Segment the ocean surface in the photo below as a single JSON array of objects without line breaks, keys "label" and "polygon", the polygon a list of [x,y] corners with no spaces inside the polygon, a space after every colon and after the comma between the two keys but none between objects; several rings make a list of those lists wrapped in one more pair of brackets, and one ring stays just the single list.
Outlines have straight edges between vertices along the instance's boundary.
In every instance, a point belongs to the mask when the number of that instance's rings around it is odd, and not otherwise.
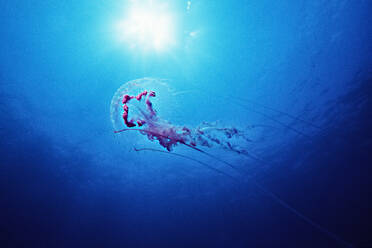
[{"label": "ocean surface", "polygon": [[[66,248],[71,247],[227,247],[235,248],[258,247],[372,247],[372,14],[372,0],[226,1],[169,1],[88,1],[54,0],[34,1],[1,1],[0,79],[0,247]],[[122,118],[123,94],[137,95],[144,90],[156,92],[156,96],[150,98],[155,115],[149,114],[150,109],[143,100],[132,99],[128,117],[146,120],[146,124],[133,131],[113,132],[127,127]],[[134,7],[142,10],[132,13],[136,22],[129,24],[125,21]]]}]

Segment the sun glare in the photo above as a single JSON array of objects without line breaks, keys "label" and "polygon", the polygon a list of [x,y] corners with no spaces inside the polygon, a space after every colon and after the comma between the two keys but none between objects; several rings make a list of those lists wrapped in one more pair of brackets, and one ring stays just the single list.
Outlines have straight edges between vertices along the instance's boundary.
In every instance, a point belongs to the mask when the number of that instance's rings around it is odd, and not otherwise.
[{"label": "sun glare", "polygon": [[174,30],[172,17],[166,10],[166,9],[156,5],[152,1],[149,4],[133,5],[126,14],[125,19],[118,23],[117,28],[119,39],[126,42],[129,46],[131,48],[146,50],[153,50],[160,51],[170,47],[174,44]]}]

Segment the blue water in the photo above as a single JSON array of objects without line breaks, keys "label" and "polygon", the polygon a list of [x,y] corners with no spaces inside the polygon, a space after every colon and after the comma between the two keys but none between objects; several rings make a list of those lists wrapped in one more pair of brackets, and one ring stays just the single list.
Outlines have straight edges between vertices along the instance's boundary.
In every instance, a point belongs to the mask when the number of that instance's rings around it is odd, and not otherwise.
[{"label": "blue water", "polygon": [[[372,247],[372,212],[371,192],[372,110],[372,59],[371,0],[261,1],[191,1],[189,9],[186,1],[163,1],[174,18],[175,44],[164,51],[144,50],[129,47],[127,43],[118,40],[112,25],[124,16],[132,1],[30,1],[19,0],[1,2],[0,83],[0,247],[306,247],[344,247],[351,244],[357,247]],[[172,151],[203,163],[165,153],[146,151],[136,152],[133,147],[164,150],[159,144],[138,133],[114,134],[110,116],[110,104],[115,91],[126,82],[145,77],[164,79],[174,92],[173,96],[157,94],[155,107],[161,116],[173,125],[196,127],[203,122],[244,129],[252,142],[243,147],[258,156],[259,161],[223,149],[200,147],[204,151],[237,167],[241,172],[235,171],[225,163],[181,145]],[[203,162],[233,176],[236,180],[204,167]]]}]

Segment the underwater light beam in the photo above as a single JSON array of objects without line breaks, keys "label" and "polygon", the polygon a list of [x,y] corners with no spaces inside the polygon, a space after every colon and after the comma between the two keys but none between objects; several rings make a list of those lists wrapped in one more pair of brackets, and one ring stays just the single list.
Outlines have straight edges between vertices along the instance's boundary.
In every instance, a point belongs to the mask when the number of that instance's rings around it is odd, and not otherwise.
[{"label": "underwater light beam", "polygon": [[147,2],[149,3],[135,4],[128,11],[124,20],[118,22],[117,29],[117,33],[120,40],[128,44],[129,47],[134,49],[162,51],[174,44],[174,19],[166,7],[167,6],[157,4],[153,1]]}]

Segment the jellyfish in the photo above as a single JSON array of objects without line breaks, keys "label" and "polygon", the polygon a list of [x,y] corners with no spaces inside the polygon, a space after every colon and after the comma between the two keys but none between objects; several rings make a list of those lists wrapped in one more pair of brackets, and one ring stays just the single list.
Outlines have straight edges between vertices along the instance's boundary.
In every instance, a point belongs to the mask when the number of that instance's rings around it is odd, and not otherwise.
[{"label": "jellyfish", "polygon": [[145,136],[151,141],[156,141],[169,152],[175,147],[179,145],[183,145],[200,152],[202,147],[210,148],[216,146],[222,149],[253,158],[258,159],[244,148],[244,144],[251,142],[246,131],[232,126],[222,126],[217,122],[203,122],[195,127],[191,127],[183,125],[176,125],[167,120],[162,119],[154,108],[152,100],[156,98],[157,94],[153,88],[159,88],[171,95],[165,82],[159,80],[147,78],[132,81],[120,87],[113,97],[111,105],[111,119],[116,133],[131,131],[136,131]]},{"label": "jellyfish", "polygon": [[[244,156],[259,162],[266,163],[262,159],[246,149],[247,145],[253,141],[246,130],[233,126],[224,126],[217,121],[213,122],[203,122],[197,126],[177,125],[162,117],[158,112],[156,107],[164,108],[166,106],[173,106],[173,104],[155,100],[159,98],[157,92],[161,92],[161,97],[167,97],[178,94],[169,88],[166,81],[152,78],[143,78],[127,82],[119,88],[114,95],[111,102],[111,119],[114,129],[115,134],[127,132],[136,132],[144,136],[150,141],[155,141],[164,149],[146,148],[134,148],[135,152],[148,151],[157,152],[180,157],[193,161],[211,170],[235,181],[239,181],[240,179],[195,158],[178,153],[173,152],[174,148],[178,146],[183,146],[203,154],[231,168],[239,175],[249,177],[249,182],[253,185],[261,192],[283,207],[291,212],[296,216],[345,247],[353,247],[353,245],[344,240],[340,237],[317,223],[294,208],[254,179],[254,178],[248,175],[247,171],[205,150],[209,148],[215,147]],[[235,104],[236,104],[259,114],[283,126],[304,137],[309,137],[308,135],[264,113],[246,106],[243,99],[234,97]],[[261,105],[263,107],[287,116],[297,121],[307,123],[307,121],[267,106]],[[321,128],[313,124],[309,123],[312,127]]]}]

